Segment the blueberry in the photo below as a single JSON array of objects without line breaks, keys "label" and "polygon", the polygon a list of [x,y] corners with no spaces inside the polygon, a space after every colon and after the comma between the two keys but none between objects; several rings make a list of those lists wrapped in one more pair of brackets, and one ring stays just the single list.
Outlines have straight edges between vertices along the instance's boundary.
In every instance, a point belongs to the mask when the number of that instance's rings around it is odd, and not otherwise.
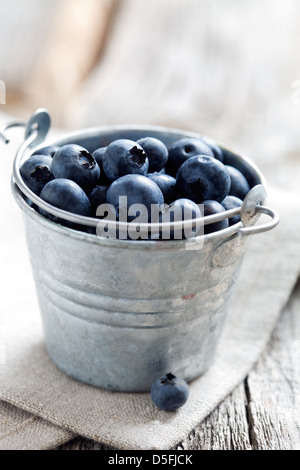
[{"label": "blueberry", "polygon": [[199,139],[191,138],[185,138],[177,141],[169,148],[169,158],[166,166],[166,170],[169,175],[176,177],[178,171],[182,164],[192,157],[199,155],[206,155],[211,157],[215,157],[212,151],[206,143]]},{"label": "blueberry", "polygon": [[26,160],[21,167],[20,171],[24,182],[32,192],[33,192],[38,196],[46,184],[50,181],[54,179],[52,171],[52,158],[48,156],[42,155],[35,155]]},{"label": "blueberry", "polygon": [[[76,214],[84,216],[90,216],[91,208],[89,200],[82,188],[73,181],[66,179],[54,179],[47,184],[43,189],[40,195],[40,198],[52,205],[60,209]],[[48,213],[41,209],[39,209],[40,213],[54,221],[59,223],[63,223],[66,225],[71,225],[57,217]]]},{"label": "blueberry", "polygon": [[227,168],[231,181],[231,185],[229,193],[229,195],[235,196],[242,200],[243,200],[250,190],[250,187],[248,182],[244,175],[237,169],[232,166],[226,165],[226,170]]},{"label": "blueberry", "polygon": [[43,155],[48,156],[52,158],[53,158],[54,154],[59,150],[59,147],[57,146],[48,146],[37,150],[32,154],[33,156],[36,155]]},{"label": "blueberry", "polygon": [[92,155],[95,159],[97,163],[101,170],[103,160],[103,156],[105,152],[107,147],[100,147],[94,151]]},{"label": "blueberry", "polygon": [[[204,216],[208,216],[221,213],[225,211],[224,207],[218,202],[213,200],[208,200],[203,202],[204,208]],[[221,221],[213,223],[208,225],[205,225],[204,229],[204,233],[207,234],[219,231],[228,228],[229,225],[227,217]]]},{"label": "blueberry", "polygon": [[70,145],[66,145],[60,148],[54,155],[52,165],[52,170],[55,178],[60,178],[72,180],[85,190],[91,189],[97,184],[100,177],[100,169],[94,157],[84,148],[77,145],[72,144]]},{"label": "blueberry", "polygon": [[106,203],[106,196],[109,186],[103,186],[97,185],[88,195],[89,200],[91,205],[91,216],[96,217],[97,210],[100,205]]},{"label": "blueberry", "polygon": [[[243,202],[242,200],[234,196],[227,196],[221,203],[221,204],[225,209],[226,210],[231,210],[242,206]],[[240,216],[238,215],[235,216],[229,219],[229,226],[235,225],[236,224],[240,222]]]},{"label": "blueberry", "polygon": [[168,160],[168,150],[164,143],[159,140],[155,138],[150,137],[146,137],[137,141],[137,142],[145,151],[149,161],[149,173],[157,172],[161,171],[165,167]]},{"label": "blueberry", "polygon": [[[192,201],[188,199],[177,199],[174,203],[167,207],[160,217],[160,221],[163,223],[176,222],[194,219],[202,218],[202,213],[198,205]],[[175,239],[186,239],[195,237],[199,232],[202,226],[198,224],[197,226],[195,225],[190,229],[185,228],[181,229],[177,229],[173,230],[168,228],[163,228],[160,238],[164,240]]]},{"label": "blueberry", "polygon": [[171,372],[164,377],[154,382],[151,388],[151,396],[152,400],[156,407],[164,411],[174,411],[183,406],[187,402],[189,395],[189,388],[186,382],[183,379],[175,377]]},{"label": "blueberry", "polygon": [[215,200],[220,202],[228,195],[230,187],[230,178],[225,166],[223,164],[213,157],[205,156],[194,156],[187,160],[180,168],[177,175],[177,189],[181,197],[190,199],[197,203],[197,204],[209,199]]},{"label": "blueberry", "polygon": [[224,157],[223,152],[220,146],[216,144],[213,140],[207,137],[203,137],[202,139],[209,147],[212,151],[215,158],[223,163],[224,163]]},{"label": "blueberry", "polygon": [[107,147],[101,147],[94,151],[94,153],[92,154],[96,161],[100,169],[100,179],[98,183],[98,185],[103,186],[108,186],[112,183],[106,175],[103,169],[103,156],[105,152]]},{"label": "blueberry", "polygon": [[170,204],[175,201],[177,197],[176,181],[177,180],[169,175],[168,175],[160,173],[154,173],[152,174],[148,174],[148,178],[149,178],[157,184],[161,190],[163,194],[165,203]]},{"label": "blueberry", "polygon": [[[159,187],[147,177],[140,175],[127,175],[120,178],[113,183],[109,188],[107,192],[107,203],[115,206],[117,218],[120,218],[125,221],[131,222],[139,216],[135,213],[131,214],[127,211],[135,204],[140,204],[145,206],[145,213],[140,215],[141,221],[145,223],[150,222],[157,222],[159,217],[159,212],[154,212],[155,216],[154,220],[151,220],[151,205],[155,205],[157,209],[164,205],[164,200],[163,195]],[[127,206],[123,205],[119,197],[127,197]]]},{"label": "blueberry", "polygon": [[107,148],[103,156],[103,168],[106,175],[112,182],[125,175],[134,174],[145,176],[147,175],[149,167],[149,161],[145,152],[140,145],[133,141],[125,139],[120,139],[111,143]]},{"label": "blueberry", "polygon": [[251,167],[242,159],[241,159],[240,155],[222,146],[222,150],[224,157],[224,161],[226,165],[232,166],[240,171],[246,179],[251,189],[252,188],[259,183],[257,172],[251,165]]}]

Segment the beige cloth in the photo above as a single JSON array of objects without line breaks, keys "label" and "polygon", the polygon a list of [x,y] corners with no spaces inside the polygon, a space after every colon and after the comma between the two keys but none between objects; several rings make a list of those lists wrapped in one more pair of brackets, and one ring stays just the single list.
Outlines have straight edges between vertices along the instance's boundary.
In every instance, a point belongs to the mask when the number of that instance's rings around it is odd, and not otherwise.
[{"label": "beige cloth", "polygon": [[281,213],[281,223],[277,229],[267,233],[253,236],[219,345],[214,364],[208,372],[191,384],[191,392],[189,402],[175,413],[165,413],[155,408],[148,394],[128,394],[114,393],[94,388],[70,379],[56,368],[45,352],[41,323],[28,256],[20,211],[9,194],[9,183],[12,161],[12,150],[3,151],[0,191],[1,201],[6,201],[2,211],[0,255],[1,261],[0,375],[0,449],[17,449],[26,448],[45,449],[57,446],[78,434],[120,449],[169,449],[181,441],[202,420],[244,379],[264,348],[298,277],[300,269],[300,208],[295,195],[276,191],[270,192],[269,205]]},{"label": "beige cloth", "polygon": [[52,449],[72,439],[73,435],[67,430],[54,426],[50,423],[32,414],[5,402],[0,402],[0,450],[37,450],[35,449],[45,450]]}]

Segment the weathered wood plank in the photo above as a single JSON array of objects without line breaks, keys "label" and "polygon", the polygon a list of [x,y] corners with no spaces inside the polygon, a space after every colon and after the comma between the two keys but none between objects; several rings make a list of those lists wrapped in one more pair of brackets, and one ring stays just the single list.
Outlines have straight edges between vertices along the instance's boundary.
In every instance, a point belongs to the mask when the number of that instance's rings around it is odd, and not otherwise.
[{"label": "weathered wood plank", "polygon": [[190,434],[190,436],[175,449],[179,450],[181,449],[188,450],[250,450],[251,448],[249,437],[249,431],[246,412],[246,400],[244,384],[241,384],[227,399],[223,401],[215,411],[201,424]]},{"label": "weathered wood plank", "polygon": [[249,375],[247,382],[247,392],[249,403],[249,413],[250,429],[253,448],[267,450],[300,449],[300,326],[300,282],[291,299],[283,313],[281,320],[274,333],[268,349],[255,368]]}]

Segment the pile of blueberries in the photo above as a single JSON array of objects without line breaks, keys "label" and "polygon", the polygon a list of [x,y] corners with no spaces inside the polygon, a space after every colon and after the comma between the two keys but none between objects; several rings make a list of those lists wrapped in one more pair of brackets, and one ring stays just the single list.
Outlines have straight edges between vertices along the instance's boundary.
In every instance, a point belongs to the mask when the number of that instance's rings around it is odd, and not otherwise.
[{"label": "pile of blueberries", "polygon": [[[225,164],[223,150],[213,141],[206,138],[184,138],[176,141],[168,149],[162,141],[152,137],[145,137],[136,142],[126,139],[115,140],[106,147],[97,148],[92,154],[86,149],[74,143],[60,147],[45,147],[37,151],[24,162],[20,169],[23,180],[30,190],[52,206],[82,216],[99,217],[98,208],[104,204],[111,204],[116,210],[116,220],[124,220],[124,212],[120,204],[120,197],[127,196],[128,208],[139,203],[148,209],[148,222],[163,222],[168,211],[180,210],[183,215],[187,209],[192,219],[223,212],[241,206],[250,188],[247,178],[236,168]],[[239,215],[205,226],[205,234],[221,230],[240,221]],[[70,222],[63,221],[52,215],[36,207],[45,217],[76,229]],[[157,216],[157,220],[150,219],[152,204],[162,208]],[[126,210],[125,215],[127,222],[133,221],[137,216]]]}]

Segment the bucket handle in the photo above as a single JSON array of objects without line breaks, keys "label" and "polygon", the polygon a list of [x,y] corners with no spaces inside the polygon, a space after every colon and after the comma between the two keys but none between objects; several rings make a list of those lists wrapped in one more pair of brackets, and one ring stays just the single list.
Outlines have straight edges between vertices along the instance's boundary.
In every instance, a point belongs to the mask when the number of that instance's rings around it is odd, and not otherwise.
[{"label": "bucket handle", "polygon": [[[238,233],[242,235],[251,235],[265,232],[273,229],[279,224],[280,218],[277,212],[270,208],[264,205],[267,196],[265,186],[260,184],[252,188],[245,198],[242,206],[240,211],[240,215],[243,226],[239,229]],[[255,223],[259,218],[262,213],[271,217],[271,221],[264,224],[254,226]]]},{"label": "bucket handle", "polygon": [[20,121],[14,121],[7,124],[0,128],[0,137],[7,145],[10,141],[7,136],[6,131],[12,128],[19,127],[25,127],[25,141],[27,141],[27,147],[32,148],[36,147],[42,143],[45,139],[47,135],[51,125],[51,119],[49,113],[46,109],[40,108],[33,114],[27,123]]},{"label": "bucket handle", "polygon": [[256,205],[255,214],[260,214],[262,213],[271,217],[271,221],[267,223],[255,226],[247,227],[243,227],[239,229],[239,234],[243,235],[252,235],[269,231],[273,229],[279,224],[280,218],[277,212],[272,209],[265,206]]}]

